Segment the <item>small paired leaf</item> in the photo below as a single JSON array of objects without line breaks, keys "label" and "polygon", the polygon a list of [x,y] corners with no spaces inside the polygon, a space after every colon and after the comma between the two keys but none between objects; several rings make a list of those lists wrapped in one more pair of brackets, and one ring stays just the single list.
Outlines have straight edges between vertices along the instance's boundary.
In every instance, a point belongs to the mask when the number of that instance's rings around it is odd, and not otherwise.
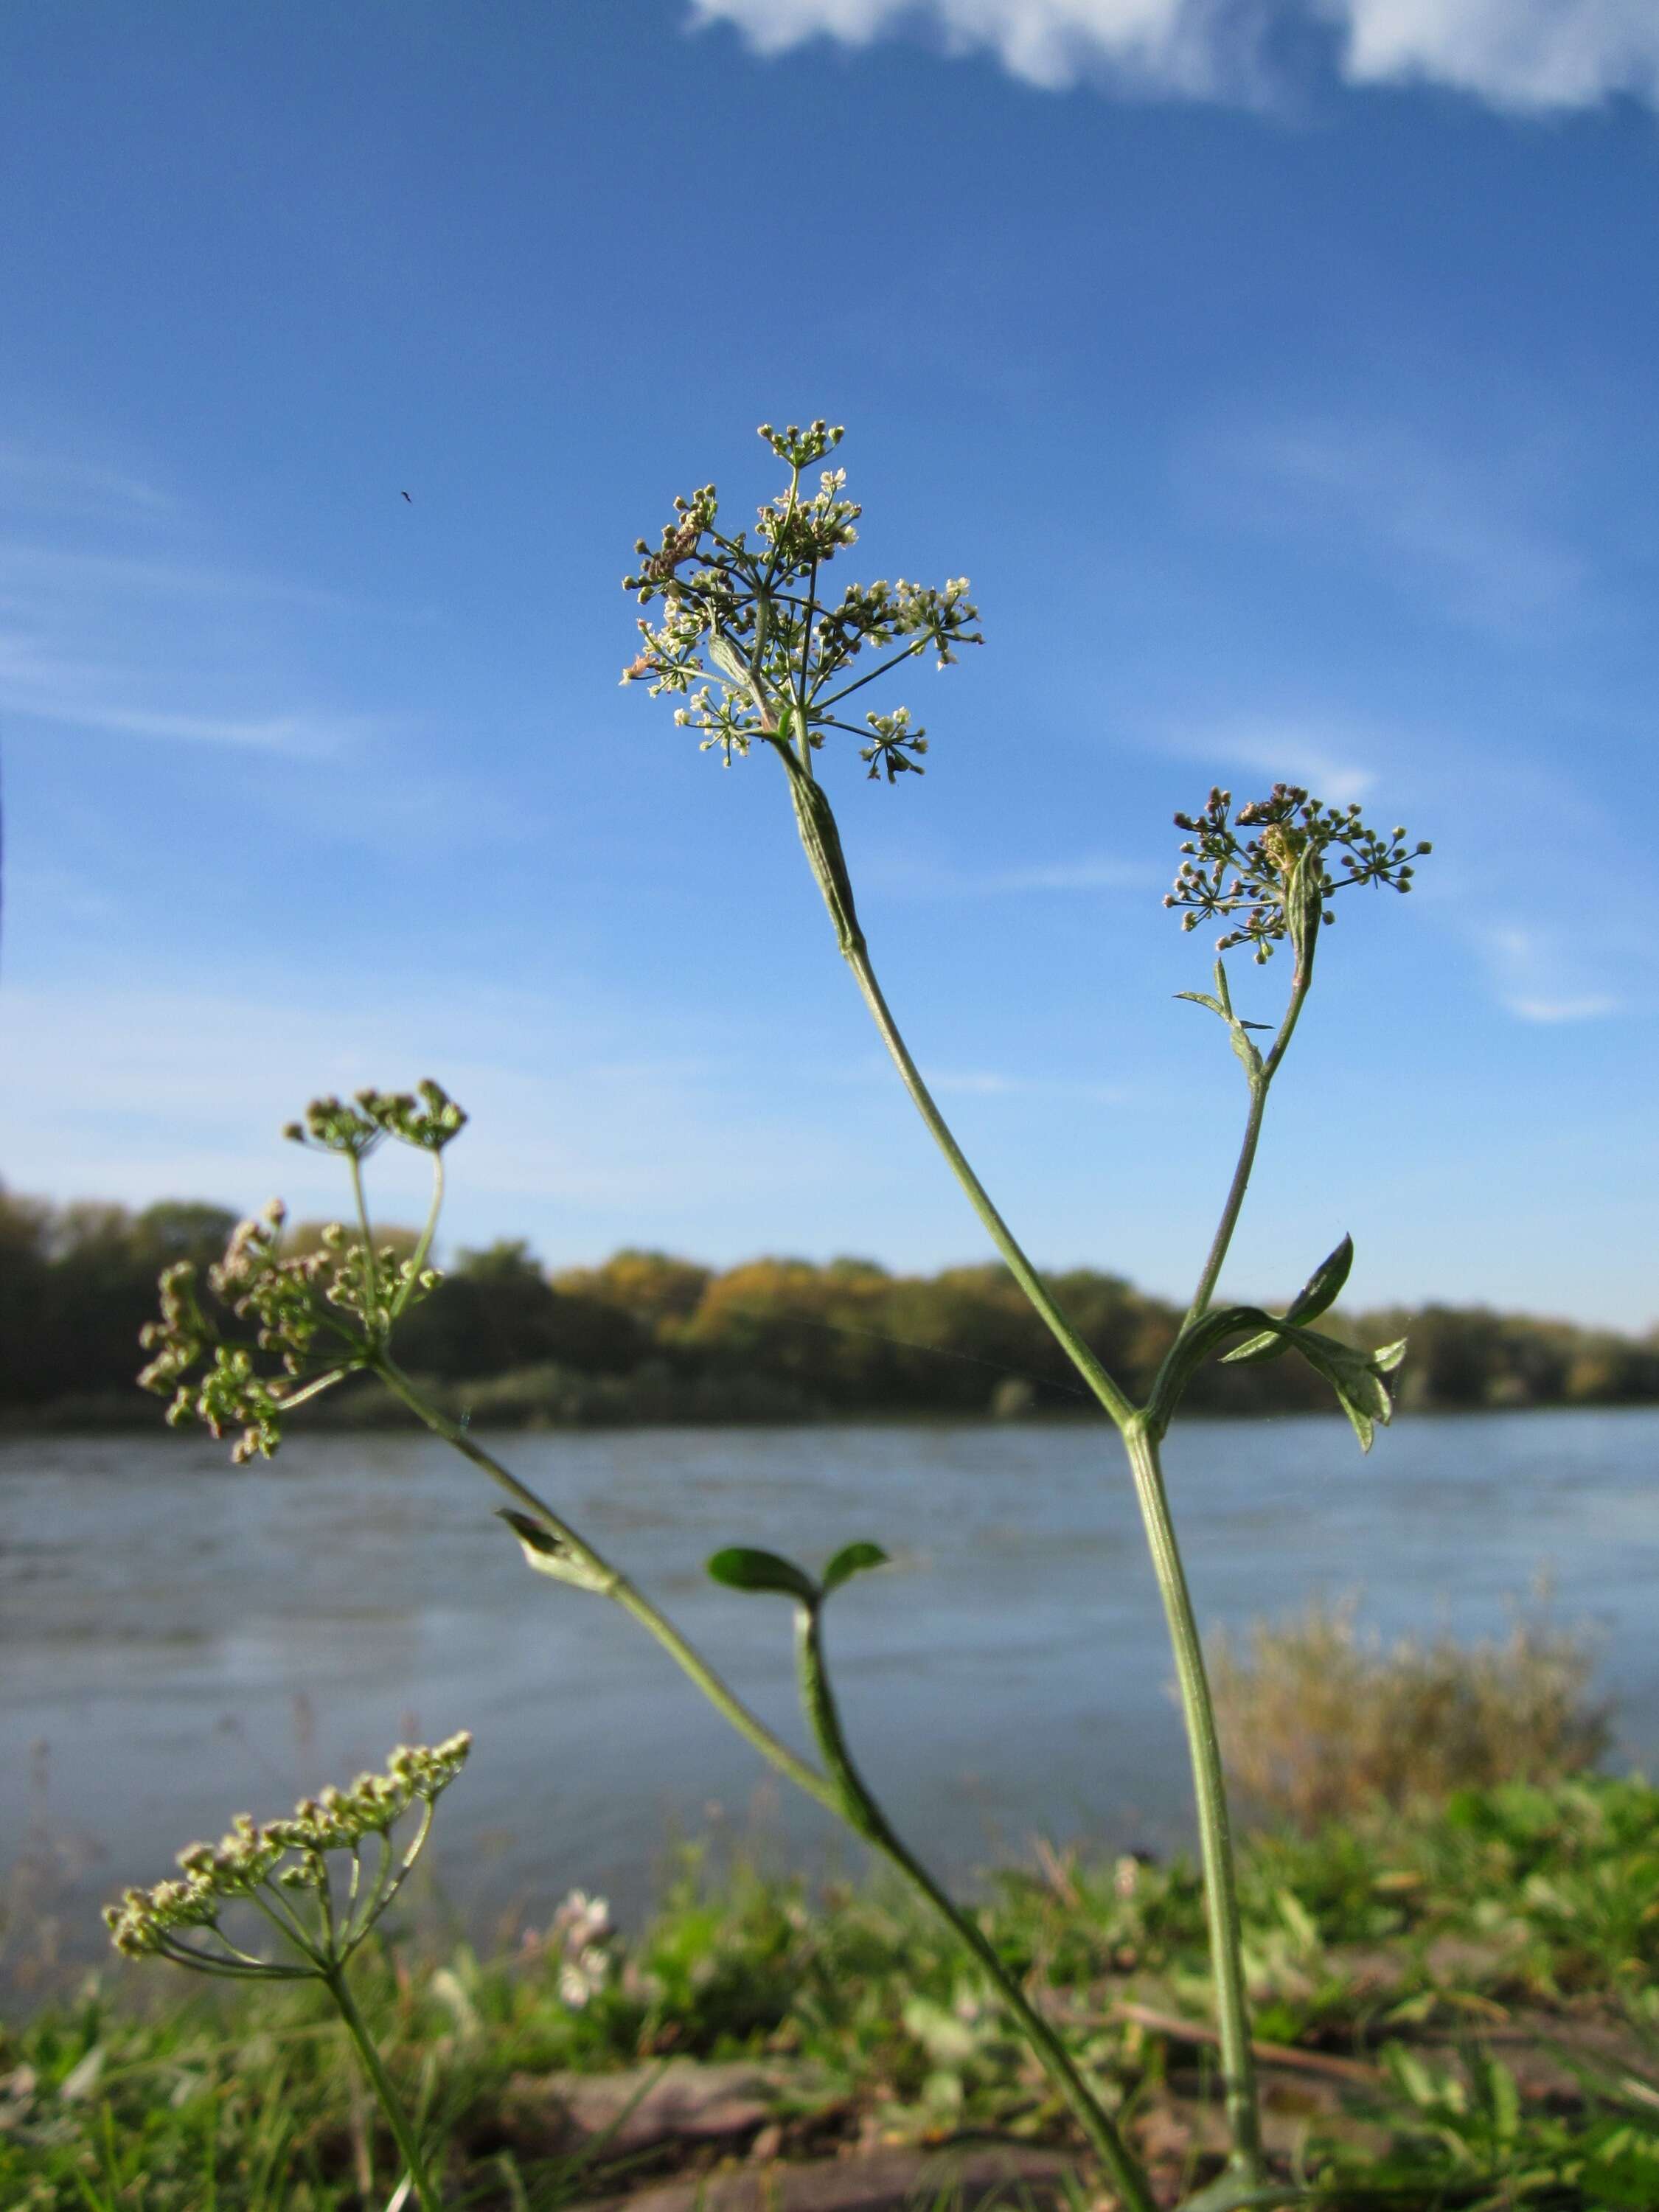
[{"label": "small paired leaf", "polygon": [[[1297,1329],[1292,1334],[1293,1346],[1330,1382],[1364,1451],[1370,1450],[1376,1425],[1388,1425],[1392,1417],[1392,1402],[1373,1356],[1311,1331]],[[1403,1345],[1388,1348],[1395,1355],[1393,1364],[1403,1355]]]},{"label": "small paired leaf", "polygon": [[1229,1022],[1229,1034],[1233,1050],[1243,1066],[1248,1079],[1254,1089],[1261,1076],[1262,1063],[1261,1054],[1248,1034],[1244,1024],[1235,1018]]},{"label": "small paired leaf", "polygon": [[713,1579],[727,1587],[750,1592],[772,1592],[790,1596],[811,1608],[817,1605],[820,1594],[817,1587],[801,1568],[779,1555],[762,1550],[733,1546],[718,1552],[707,1561],[707,1571]]},{"label": "small paired leaf", "polygon": [[889,1555],[877,1544],[867,1540],[848,1545],[835,1555],[823,1570],[822,1589],[825,1596],[855,1575],[889,1563]]},{"label": "small paired leaf", "polygon": [[[1169,1352],[1155,1382],[1148,1410],[1153,1434],[1163,1435],[1194,1373],[1229,1335],[1252,1330],[1245,1351],[1262,1343],[1279,1343],[1298,1352],[1331,1384],[1364,1451],[1370,1449],[1376,1425],[1389,1425],[1394,1407],[1382,1376],[1398,1368],[1407,1348],[1403,1340],[1370,1353],[1253,1308],[1214,1309],[1182,1333]],[[1347,1269],[1341,1246],[1326,1264],[1339,1285]],[[1326,1277],[1323,1267],[1313,1279],[1316,1284]]]},{"label": "small paired leaf", "polygon": [[516,1534],[527,1563],[536,1571],[576,1587],[600,1595],[610,1595],[616,1577],[595,1566],[550,1529],[526,1514],[503,1508],[498,1515]]},{"label": "small paired leaf", "polygon": [[[1299,1325],[1313,1319],[1330,1307],[1348,1278],[1354,1255],[1352,1237],[1346,1235],[1337,1247],[1323,1260],[1289,1305],[1283,1318],[1286,1322]],[[1257,1364],[1280,1356],[1288,1347],[1287,1339],[1271,1331],[1258,1335],[1224,1356],[1224,1364]]]},{"label": "small paired leaf", "polygon": [[1251,1030],[1267,1030],[1272,1024],[1247,1021],[1234,1012],[1222,963],[1217,962],[1218,995],[1198,992],[1181,992],[1175,995],[1180,1000],[1200,1005],[1218,1016],[1227,1026],[1232,1048],[1241,1061],[1253,1087],[1260,1079],[1262,1066],[1261,1057],[1247,1033]]}]

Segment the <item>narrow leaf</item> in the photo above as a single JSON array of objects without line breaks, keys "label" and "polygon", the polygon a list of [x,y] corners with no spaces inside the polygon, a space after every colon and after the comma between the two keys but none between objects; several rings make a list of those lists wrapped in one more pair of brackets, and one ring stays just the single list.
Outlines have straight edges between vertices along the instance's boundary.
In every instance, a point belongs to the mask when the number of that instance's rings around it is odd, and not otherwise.
[{"label": "narrow leaf", "polygon": [[791,1596],[810,1607],[817,1605],[820,1594],[817,1586],[800,1567],[775,1553],[736,1546],[719,1551],[707,1561],[707,1571],[712,1578],[727,1587],[750,1592],[772,1592]]},{"label": "narrow leaf", "polygon": [[535,1570],[573,1586],[602,1595],[610,1595],[615,1577],[598,1569],[547,1528],[526,1514],[503,1508],[498,1516],[514,1530],[527,1563]]},{"label": "narrow leaf", "polygon": [[1262,1063],[1260,1053],[1249,1037],[1243,1024],[1235,1018],[1229,1021],[1229,1033],[1233,1049],[1243,1066],[1253,1087],[1261,1077]]},{"label": "narrow leaf", "polygon": [[877,1544],[867,1540],[848,1545],[834,1555],[823,1571],[822,1589],[825,1596],[855,1575],[889,1563],[889,1555]]},{"label": "narrow leaf", "polygon": [[713,632],[708,641],[708,651],[716,665],[732,687],[746,692],[750,686],[750,672],[737,649],[728,639],[718,632]]},{"label": "narrow leaf", "polygon": [[[1334,1303],[1349,1275],[1354,1255],[1351,1236],[1345,1235],[1339,1245],[1323,1260],[1289,1305],[1283,1318],[1287,1322],[1299,1325],[1316,1317]],[[1273,1331],[1255,1337],[1224,1356],[1230,1364],[1257,1364],[1280,1356],[1288,1347],[1288,1340]]]},{"label": "narrow leaf", "polygon": [[1331,1384],[1364,1452],[1370,1450],[1376,1424],[1386,1425],[1392,1419],[1392,1401],[1370,1356],[1313,1331],[1295,1330],[1292,1345]]},{"label": "narrow leaf", "polygon": [[1228,1018],[1219,1000],[1211,994],[1190,991],[1183,991],[1175,994],[1177,1000],[1198,1004],[1212,1011],[1225,1021]]}]

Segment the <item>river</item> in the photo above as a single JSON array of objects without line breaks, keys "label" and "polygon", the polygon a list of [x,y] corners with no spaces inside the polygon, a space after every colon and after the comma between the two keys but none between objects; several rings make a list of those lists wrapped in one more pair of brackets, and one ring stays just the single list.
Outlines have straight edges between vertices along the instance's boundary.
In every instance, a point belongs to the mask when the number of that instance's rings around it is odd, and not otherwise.
[{"label": "river", "polygon": [[[629,1912],[649,1897],[673,1836],[726,1835],[819,1870],[860,1863],[815,1807],[761,1787],[765,1769],[616,1607],[527,1571],[485,1481],[441,1444],[403,1437],[313,1435],[249,1471],[200,1437],[11,1438],[0,1446],[0,1880],[10,1880],[9,1952],[54,1942],[70,1958],[96,1947],[95,1904],[128,1881],[159,1879],[179,1844],[379,1761],[397,1740],[471,1727],[477,1750],[440,1820],[440,1884],[474,1924],[513,1910],[539,1916],[573,1884],[605,1890]],[[849,1734],[902,1831],[957,1875],[1024,1851],[1032,1833],[1162,1849],[1186,1832],[1186,1782],[1159,1610],[1122,1458],[1109,1431],[1060,1423],[520,1434],[497,1440],[506,1460],[655,1595],[770,1722],[795,1730],[787,1607],[711,1586],[700,1563],[723,1543],[757,1543],[816,1564],[846,1540],[876,1538],[895,1562],[835,1600],[830,1644]],[[1618,1700],[1621,1759],[1651,1764],[1659,1747],[1659,1411],[1403,1417],[1366,1460],[1339,1419],[1192,1422],[1168,1446],[1169,1481],[1202,1620],[1234,1626],[1349,1593],[1378,1630],[1500,1633],[1543,1577],[1556,1620],[1593,1632],[1602,1690]]]}]

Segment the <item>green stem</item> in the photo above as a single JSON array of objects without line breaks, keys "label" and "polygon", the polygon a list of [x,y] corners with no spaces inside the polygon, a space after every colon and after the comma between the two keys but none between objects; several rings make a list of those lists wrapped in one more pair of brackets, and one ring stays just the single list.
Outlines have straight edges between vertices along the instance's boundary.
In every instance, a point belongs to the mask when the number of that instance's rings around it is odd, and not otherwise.
[{"label": "green stem", "polygon": [[1135,1408],[1071,1322],[1018,1243],[965,1157],[914,1060],[886,1002],[860,935],[843,949],[860,992],[913,1103],[1015,1279],[1089,1387],[1121,1431],[1132,1419]]},{"label": "green stem", "polygon": [[773,1765],[795,1784],[832,1811],[840,1811],[840,1801],[834,1785],[800,1759],[754,1715],[655,1606],[633,1584],[463,1428],[423,1401],[406,1376],[386,1358],[375,1368],[386,1385],[429,1430],[475,1464],[507,1492],[592,1572],[598,1587],[647,1630],[721,1715]]},{"label": "green stem", "polygon": [[[1164,1487],[1157,1444],[1144,1419],[1083,1340],[1023,1250],[963,1153],[915,1065],[876,979],[861,930],[841,925],[851,889],[828,882],[820,870],[819,879],[848,962],[912,1101],[1021,1288],[1124,1437],[1172,1644],[1194,1776],[1234,2166],[1253,2181],[1261,2172],[1260,2120],[1242,1965],[1242,1943],[1226,1802],[1213,1712],[1196,1624]],[[1290,1008],[1262,1073],[1261,1097],[1288,1042],[1307,985],[1307,957],[1299,962]],[[1249,1146],[1252,1158],[1261,1121],[1258,1105]],[[1217,1272],[1226,1247],[1224,1237],[1214,1257]],[[1244,1191],[1240,1181],[1232,1219]]]},{"label": "green stem", "polygon": [[415,2134],[349,1989],[344,1973],[335,1972],[323,1978],[353,2040],[368,2078],[395,2138],[422,2212],[441,2212],[441,2200],[428,2169]]},{"label": "green stem", "polygon": [[1244,1133],[1227,1198],[1194,1294],[1183,1323],[1183,1328],[1201,1317],[1208,1306],[1230,1247],[1254,1166],[1268,1092],[1293,1034],[1311,981],[1311,963],[1305,958],[1297,963],[1285,1012],[1271,1049],[1258,1070],[1249,1076],[1250,1102]]},{"label": "green stem", "polygon": [[432,1155],[434,1176],[432,1194],[427,1218],[412,1256],[408,1275],[392,1304],[391,1310],[393,1320],[399,1316],[415,1289],[429,1253],[444,1200],[445,1171],[441,1150],[434,1150]]},{"label": "green stem", "polygon": [[1219,1741],[1198,1628],[1165,1492],[1158,1447],[1142,1415],[1134,1418],[1125,1435],[1139,1504],[1168,1625],[1192,1766],[1222,2063],[1224,2100],[1235,2168],[1251,2182],[1261,2179],[1261,2145],[1257,2087],[1242,1957],[1242,1930]]},{"label": "green stem", "polygon": [[1146,2177],[1062,2042],[1028,1996],[975,1920],[960,1908],[897,1835],[864,1780],[848,1747],[821,1649],[821,1611],[817,1605],[798,1608],[798,1646],[804,1701],[825,1763],[840,1790],[842,1814],[854,1829],[885,1856],[921,1893],[978,1961],[1054,2081],[1099,2160],[1127,2212],[1156,2212]]},{"label": "green stem", "polygon": [[[378,1275],[360,1156],[354,1151],[348,1155],[349,1171],[362,1242],[366,1302],[370,1316],[379,1305]],[[372,1328],[374,1323],[366,1317],[366,1325]]]}]

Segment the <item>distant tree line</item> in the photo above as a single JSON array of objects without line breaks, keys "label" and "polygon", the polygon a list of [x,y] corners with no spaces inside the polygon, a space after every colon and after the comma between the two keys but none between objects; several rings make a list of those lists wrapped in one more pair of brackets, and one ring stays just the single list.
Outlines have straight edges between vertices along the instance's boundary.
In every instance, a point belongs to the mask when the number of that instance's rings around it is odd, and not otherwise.
[{"label": "distant tree line", "polygon": [[[404,1319],[398,1357],[456,1413],[503,1424],[822,1419],[842,1416],[1011,1414],[1083,1409],[1075,1379],[1005,1270],[995,1264],[950,1268],[931,1276],[898,1275],[868,1260],[758,1259],[721,1271],[653,1251],[623,1250],[599,1267],[548,1272],[521,1241],[460,1253],[439,1291]],[[209,1267],[222,1250],[235,1217],[206,1203],[163,1202],[138,1212],[95,1202],[56,1206],[0,1192],[0,1413],[14,1422],[154,1422],[161,1408],[134,1389],[139,1328],[155,1310],[156,1273],[181,1256]],[[1659,1328],[1640,1338],[1484,1309],[1433,1306],[1345,1316],[1321,1324],[1374,1344],[1410,1334],[1401,1395],[1407,1407],[1450,1408],[1659,1402]],[[1105,1363],[1138,1391],[1149,1381],[1176,1330],[1179,1310],[1113,1275],[1079,1268],[1051,1277],[1059,1296]],[[1327,1410],[1322,1386],[1298,1361],[1240,1368],[1211,1365],[1197,1377],[1190,1402],[1218,1413]],[[389,1418],[382,1393],[344,1389],[319,1404],[318,1418],[356,1423]]]}]

